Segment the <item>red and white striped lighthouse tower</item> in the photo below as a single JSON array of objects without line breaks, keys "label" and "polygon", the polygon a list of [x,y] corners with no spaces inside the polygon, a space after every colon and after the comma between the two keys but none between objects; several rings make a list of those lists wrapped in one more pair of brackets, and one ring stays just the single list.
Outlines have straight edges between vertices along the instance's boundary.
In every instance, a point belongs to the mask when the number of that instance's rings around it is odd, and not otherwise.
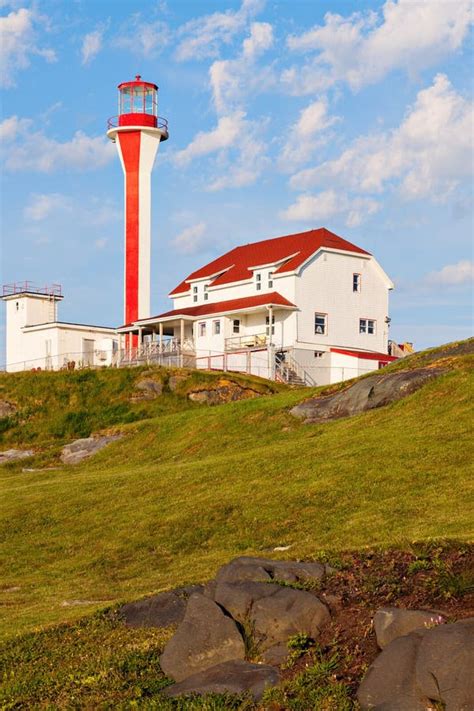
[{"label": "red and white striped lighthouse tower", "polygon": [[138,74],[134,81],[121,83],[118,87],[119,93],[119,116],[109,119],[107,135],[117,146],[124,173],[125,203],[125,264],[124,287],[124,323],[128,324],[139,319],[150,317],[150,266],[151,244],[151,173],[160,141],[168,140],[168,125],[165,119],[158,117],[157,87],[154,83],[144,82]]}]

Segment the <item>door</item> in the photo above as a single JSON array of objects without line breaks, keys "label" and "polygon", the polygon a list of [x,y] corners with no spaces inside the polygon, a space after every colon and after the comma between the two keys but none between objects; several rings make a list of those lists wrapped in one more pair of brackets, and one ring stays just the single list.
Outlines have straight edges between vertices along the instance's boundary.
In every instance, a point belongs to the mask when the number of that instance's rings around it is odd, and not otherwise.
[{"label": "door", "polygon": [[82,357],[83,365],[88,366],[92,366],[94,362],[94,347],[95,341],[92,339],[86,339],[84,338],[82,342],[83,344],[83,352]]}]

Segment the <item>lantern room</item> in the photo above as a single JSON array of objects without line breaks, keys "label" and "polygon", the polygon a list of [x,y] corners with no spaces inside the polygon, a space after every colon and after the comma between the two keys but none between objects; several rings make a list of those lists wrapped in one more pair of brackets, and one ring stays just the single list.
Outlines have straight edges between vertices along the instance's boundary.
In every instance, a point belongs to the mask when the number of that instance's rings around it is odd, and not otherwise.
[{"label": "lantern room", "polygon": [[158,123],[158,113],[157,96],[158,88],[157,84],[142,81],[140,75],[136,75],[135,81],[125,82],[121,83],[118,87],[119,93],[119,107],[118,126],[145,126],[157,128]]}]

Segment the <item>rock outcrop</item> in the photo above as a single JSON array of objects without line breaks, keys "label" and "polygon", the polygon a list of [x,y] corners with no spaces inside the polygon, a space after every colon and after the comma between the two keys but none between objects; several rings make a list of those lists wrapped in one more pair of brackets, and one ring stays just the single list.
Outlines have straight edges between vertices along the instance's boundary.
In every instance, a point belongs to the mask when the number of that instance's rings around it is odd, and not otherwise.
[{"label": "rock outcrop", "polygon": [[401,399],[413,393],[432,379],[441,375],[446,372],[446,368],[438,367],[428,367],[391,373],[384,375],[378,374],[359,380],[343,391],[327,396],[312,398],[294,407],[290,412],[294,416],[302,419],[307,423],[318,423],[355,415],[359,413],[384,406]]},{"label": "rock outcrop", "polygon": [[165,695],[172,697],[189,694],[226,693],[239,694],[248,691],[256,700],[260,700],[266,688],[276,685],[280,678],[279,672],[272,666],[251,663],[235,659],[217,665],[207,669],[165,689]]},{"label": "rock outcrop", "polygon": [[60,459],[65,464],[76,464],[92,456],[112,442],[120,439],[123,435],[111,435],[107,436],[95,436],[79,439],[63,447],[61,453]]},{"label": "rock outcrop", "polygon": [[4,400],[0,400],[0,419],[12,416],[17,412],[17,407],[12,403],[8,401]]},{"label": "rock outcrop", "polygon": [[382,608],[376,612],[373,622],[378,645],[382,650],[392,641],[397,638],[408,634],[416,630],[423,630],[436,624],[444,623],[444,618],[437,611],[411,610],[390,607],[392,608]]},{"label": "rock outcrop", "polygon": [[131,398],[132,402],[147,401],[155,399],[162,394],[163,388],[162,382],[149,378],[143,378],[135,384],[135,391]]},{"label": "rock outcrop", "polygon": [[471,711],[474,707],[474,617],[449,624],[439,624],[434,627],[416,630],[407,635],[398,637],[388,644],[370,667],[358,690],[357,698],[363,710],[378,709],[385,711],[424,711],[434,701],[444,704],[445,711]]},{"label": "rock outcrop", "polygon": [[191,401],[203,404],[212,405],[216,405],[236,401],[255,398],[265,394],[251,388],[245,387],[233,381],[224,378],[220,378],[215,385],[203,386],[190,391],[187,396]]},{"label": "rock outcrop", "polygon": [[149,627],[166,628],[172,625],[181,623],[184,618],[187,601],[190,595],[196,592],[201,592],[201,586],[188,586],[190,587],[173,590],[169,592],[165,592],[123,605],[120,609],[120,613],[127,625],[134,627]]},{"label": "rock outcrop", "polygon": [[35,452],[32,450],[28,450],[11,449],[0,452],[0,465],[12,461],[20,460],[29,457],[34,456]]}]

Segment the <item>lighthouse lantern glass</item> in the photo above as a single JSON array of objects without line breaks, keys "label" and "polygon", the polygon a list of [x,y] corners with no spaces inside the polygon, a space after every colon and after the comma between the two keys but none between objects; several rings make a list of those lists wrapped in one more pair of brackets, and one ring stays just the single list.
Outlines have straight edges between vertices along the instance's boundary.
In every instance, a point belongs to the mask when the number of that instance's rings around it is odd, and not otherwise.
[{"label": "lighthouse lantern glass", "polygon": [[155,88],[142,85],[129,86],[120,87],[120,105],[119,110],[121,115],[126,114],[147,114],[157,116],[157,93]]}]

